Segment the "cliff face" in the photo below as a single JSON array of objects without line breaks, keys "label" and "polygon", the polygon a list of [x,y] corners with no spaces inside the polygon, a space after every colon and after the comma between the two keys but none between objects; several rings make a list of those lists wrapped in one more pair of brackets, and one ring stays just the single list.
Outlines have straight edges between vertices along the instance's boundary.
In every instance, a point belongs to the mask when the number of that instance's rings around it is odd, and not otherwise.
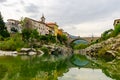
[{"label": "cliff face", "polygon": [[90,46],[85,49],[79,50],[79,53],[83,55],[85,55],[90,58],[99,58],[97,57],[106,58],[113,58],[120,59],[120,35],[117,36],[113,38],[111,38],[105,41],[103,41],[100,43],[95,44]]}]

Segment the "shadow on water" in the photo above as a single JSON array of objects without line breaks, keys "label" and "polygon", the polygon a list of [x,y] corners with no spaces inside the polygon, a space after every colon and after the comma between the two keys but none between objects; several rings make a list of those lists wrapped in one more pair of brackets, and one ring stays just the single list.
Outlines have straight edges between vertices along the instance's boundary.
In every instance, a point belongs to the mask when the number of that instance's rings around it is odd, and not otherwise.
[{"label": "shadow on water", "polygon": [[[0,80],[70,80],[64,76],[68,75],[67,76],[69,77],[75,75],[73,76],[77,76],[77,75],[80,77],[77,77],[83,79],[86,77],[85,75],[91,75],[91,77],[94,77],[90,79],[94,79],[99,78],[99,75],[101,75],[106,78],[106,76],[102,74],[102,70],[107,76],[109,76],[113,78],[111,75],[112,75],[109,70],[110,69],[112,69],[112,67],[108,68],[106,64],[103,65],[105,66],[100,66],[100,64],[97,64],[87,59],[86,58],[85,56],[75,55],[71,56],[67,56],[67,58],[62,56],[57,57],[53,56],[44,56],[40,57],[36,56],[23,56],[11,57],[3,56],[5,57],[0,57]],[[78,73],[79,74],[83,75],[84,76],[79,76]],[[75,80],[79,80],[79,79],[72,78]],[[118,75],[115,76],[113,73],[113,76],[118,77]],[[117,69],[117,64],[116,67],[115,65],[116,69]],[[85,74],[81,74],[81,72]],[[108,79],[106,80],[110,80],[112,79]],[[85,79],[85,80],[89,80],[87,79]],[[100,68],[102,69],[97,69]],[[109,69],[106,69],[107,68]]]}]

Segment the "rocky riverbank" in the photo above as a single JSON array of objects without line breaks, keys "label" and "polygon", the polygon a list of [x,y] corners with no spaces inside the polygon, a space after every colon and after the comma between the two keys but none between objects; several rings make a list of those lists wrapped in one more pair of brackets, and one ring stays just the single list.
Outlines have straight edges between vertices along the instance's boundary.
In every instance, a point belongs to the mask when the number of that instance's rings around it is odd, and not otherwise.
[{"label": "rocky riverbank", "polygon": [[[41,48],[36,49],[34,48],[22,48],[18,51],[4,51],[0,50],[0,56],[11,56],[24,55],[30,55],[28,56],[33,55],[41,55],[46,54]],[[52,44],[54,45],[43,45],[42,47],[48,48],[47,49],[49,52],[47,54],[56,55],[54,56],[61,55],[65,55],[63,56],[67,55],[65,56],[70,55],[73,53],[73,50],[70,48],[63,45],[62,46],[56,45]]]},{"label": "rocky riverbank", "polygon": [[93,59],[93,58],[97,59],[95,58],[101,57],[106,58],[110,58],[115,59],[113,58],[118,59],[120,59],[120,35],[119,35],[115,37],[113,37],[105,41],[103,41],[101,42],[90,46],[85,49],[84,49],[77,51],[79,53],[83,55],[86,55],[88,57]]}]

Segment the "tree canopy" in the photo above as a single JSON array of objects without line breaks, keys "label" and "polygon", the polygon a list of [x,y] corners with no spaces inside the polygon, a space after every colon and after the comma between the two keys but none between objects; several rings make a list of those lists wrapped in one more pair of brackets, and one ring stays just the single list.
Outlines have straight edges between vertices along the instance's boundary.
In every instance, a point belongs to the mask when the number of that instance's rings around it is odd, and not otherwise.
[{"label": "tree canopy", "polygon": [[6,27],[5,26],[5,22],[4,24],[3,18],[0,12],[0,36],[5,37],[9,37],[10,35],[8,32]]}]

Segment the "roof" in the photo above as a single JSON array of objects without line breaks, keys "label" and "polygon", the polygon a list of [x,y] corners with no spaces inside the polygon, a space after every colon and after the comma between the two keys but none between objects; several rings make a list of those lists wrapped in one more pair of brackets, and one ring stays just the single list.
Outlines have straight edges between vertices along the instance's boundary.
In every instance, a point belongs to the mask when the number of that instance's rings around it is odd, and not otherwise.
[{"label": "roof", "polygon": [[49,25],[56,25],[56,23],[50,22],[45,24]]},{"label": "roof", "polygon": [[31,20],[35,22],[41,23],[46,24],[40,21],[35,20],[27,17],[24,18],[30,20]]},{"label": "roof", "polygon": [[18,20],[10,19],[6,20],[9,21],[13,21],[20,22]]}]

